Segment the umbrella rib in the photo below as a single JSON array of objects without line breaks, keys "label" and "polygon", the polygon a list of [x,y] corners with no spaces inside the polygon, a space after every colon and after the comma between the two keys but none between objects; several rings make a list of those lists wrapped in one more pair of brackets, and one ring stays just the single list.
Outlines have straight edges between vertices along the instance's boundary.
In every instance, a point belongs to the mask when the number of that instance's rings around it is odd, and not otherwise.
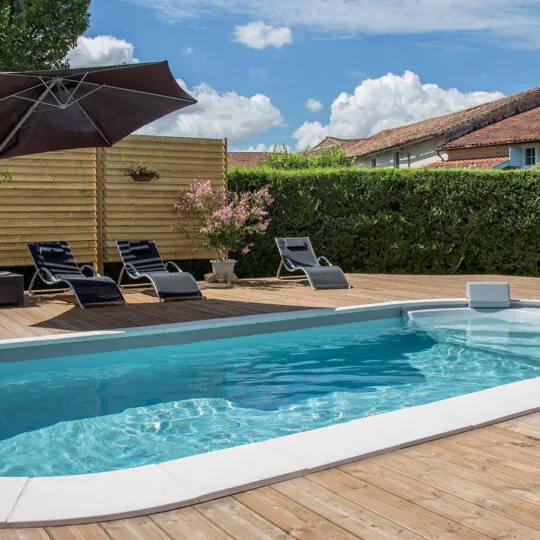
[{"label": "umbrella rib", "polygon": [[[171,96],[138,90],[123,87],[119,87],[105,84],[95,83],[86,81],[81,84],[97,86],[125,92],[130,92],[157,97],[164,99],[169,99],[186,102],[193,103],[197,103],[197,100],[193,98],[183,98]],[[70,80],[66,78],[67,81],[72,82],[76,82]]]},{"label": "umbrella rib", "polygon": [[27,99],[25,100],[36,101],[29,98],[25,98],[27,97],[20,96],[20,94],[30,91],[43,86],[43,83],[39,83],[31,87],[20,90],[20,91],[10,95],[0,98],[0,102],[4,101],[8,99],[14,98]]},{"label": "umbrella rib", "polygon": [[0,154],[17,132],[28,119],[43,100],[52,87],[54,83],[48,82],[50,83],[45,84],[45,88],[40,95],[38,99],[27,110],[24,114],[18,121],[8,134],[0,143]]},{"label": "umbrella rib", "polygon": [[90,116],[83,106],[78,102],[75,103],[94,127],[99,134],[106,143],[108,146],[112,146],[111,142],[109,140],[105,135],[101,129],[97,124]]}]

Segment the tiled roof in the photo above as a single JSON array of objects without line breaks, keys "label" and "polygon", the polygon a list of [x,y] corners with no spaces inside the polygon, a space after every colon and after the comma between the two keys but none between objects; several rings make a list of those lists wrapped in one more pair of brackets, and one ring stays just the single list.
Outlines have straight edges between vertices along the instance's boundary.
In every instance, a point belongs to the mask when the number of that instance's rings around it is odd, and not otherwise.
[{"label": "tiled roof", "polygon": [[486,127],[473,132],[444,145],[442,149],[454,149],[487,146],[512,144],[536,141],[540,141],[540,107],[531,110],[506,119]]},{"label": "tiled roof", "polygon": [[257,167],[262,160],[266,157],[267,153],[265,152],[228,152],[227,157],[228,167],[241,166],[249,168],[253,168]]},{"label": "tiled roof", "polygon": [[329,142],[333,144],[338,147],[348,147],[358,142],[365,140],[360,138],[354,139],[343,139],[335,137],[328,136],[323,139],[317,144],[308,150],[309,153],[313,153],[319,151],[319,149],[325,142]]},{"label": "tiled roof", "polygon": [[367,155],[412,143],[420,140],[437,136],[445,136],[446,141],[451,141],[479,129],[536,107],[540,107],[540,86],[533,89],[497,100],[462,111],[432,118],[412,124],[392,129],[385,130],[367,139],[354,144],[349,147],[348,155],[352,157]]},{"label": "tiled roof", "polygon": [[444,161],[439,161],[428,165],[424,168],[469,168],[492,169],[510,160],[507,155],[503,157],[490,157],[486,158],[464,159]]}]

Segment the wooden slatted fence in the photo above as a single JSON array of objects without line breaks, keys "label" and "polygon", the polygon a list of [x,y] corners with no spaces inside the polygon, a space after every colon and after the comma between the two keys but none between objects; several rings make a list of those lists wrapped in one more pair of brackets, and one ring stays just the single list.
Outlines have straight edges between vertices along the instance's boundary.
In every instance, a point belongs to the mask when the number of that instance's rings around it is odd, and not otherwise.
[{"label": "wooden slatted fence", "polygon": [[[142,136],[129,136],[112,148],[88,149],[35,155],[0,161],[0,169],[7,168],[13,171],[13,182],[0,184],[0,267],[32,265],[25,244],[32,241],[68,240],[79,263],[93,263],[100,269],[104,263],[119,261],[114,241],[119,240],[155,238],[164,258],[177,260],[209,257],[214,254],[195,250],[195,246],[175,230],[176,216],[172,210],[176,194],[196,179],[211,180],[214,187],[223,189],[226,185],[226,141],[222,139],[202,139]],[[161,178],[152,182],[135,182],[125,171],[140,161],[159,169]]]}]

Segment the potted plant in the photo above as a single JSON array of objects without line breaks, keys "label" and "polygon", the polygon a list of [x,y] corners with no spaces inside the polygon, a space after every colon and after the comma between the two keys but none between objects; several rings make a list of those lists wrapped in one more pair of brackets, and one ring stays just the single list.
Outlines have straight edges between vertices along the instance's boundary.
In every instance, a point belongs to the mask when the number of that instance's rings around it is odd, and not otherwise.
[{"label": "potted plant", "polygon": [[177,229],[196,242],[203,240],[201,248],[218,252],[219,258],[211,260],[213,273],[207,276],[208,281],[230,282],[237,280],[233,270],[237,260],[229,258],[230,254],[244,255],[248,253],[256,236],[265,234],[270,222],[268,215],[268,208],[273,202],[267,186],[254,192],[247,192],[240,194],[226,190],[213,190],[210,179],[206,181],[196,181],[190,185],[188,190],[180,193],[174,206],[179,218]]},{"label": "potted plant", "polygon": [[146,165],[142,162],[138,162],[134,167],[127,169],[127,174],[131,176],[135,181],[151,181],[160,178],[160,174],[157,168]]}]

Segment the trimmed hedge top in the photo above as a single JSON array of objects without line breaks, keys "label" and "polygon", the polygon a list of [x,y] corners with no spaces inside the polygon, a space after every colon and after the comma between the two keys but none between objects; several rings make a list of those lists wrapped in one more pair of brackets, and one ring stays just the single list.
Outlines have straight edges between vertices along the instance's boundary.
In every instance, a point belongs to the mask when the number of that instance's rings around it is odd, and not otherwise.
[{"label": "trimmed hedge top", "polygon": [[325,255],[347,272],[425,274],[477,273],[540,276],[540,173],[536,171],[519,171],[400,169],[312,169],[291,171],[234,168],[229,171],[229,188],[238,191],[253,190],[269,183],[275,201],[271,211],[273,220],[268,233],[238,265],[239,274],[251,276],[268,276],[274,274],[279,261],[274,236],[310,236],[317,254]]}]

